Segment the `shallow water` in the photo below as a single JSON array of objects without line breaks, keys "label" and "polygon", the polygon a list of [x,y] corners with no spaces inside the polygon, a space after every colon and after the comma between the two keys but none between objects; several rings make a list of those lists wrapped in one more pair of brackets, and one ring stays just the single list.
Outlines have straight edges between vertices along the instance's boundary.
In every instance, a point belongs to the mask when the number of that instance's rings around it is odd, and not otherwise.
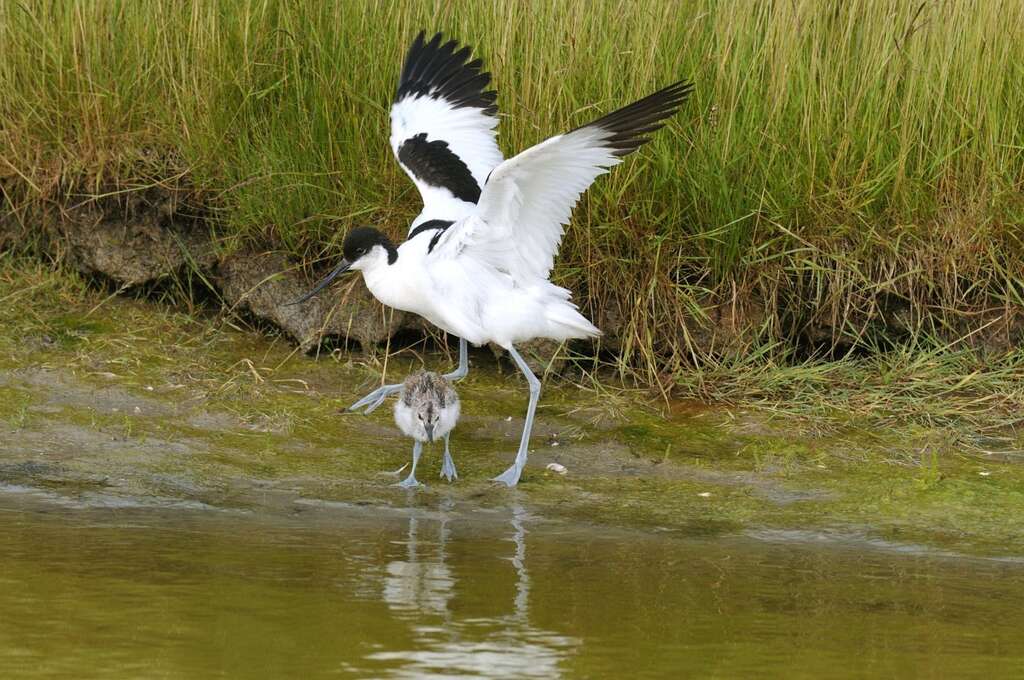
[{"label": "shallow water", "polygon": [[1024,567],[1014,562],[957,557],[814,535],[771,534],[709,537],[606,528],[536,516],[520,503],[485,509],[445,499],[425,503],[410,496],[410,508],[300,502],[285,513],[62,503],[30,490],[9,488],[0,492],[0,673],[4,678],[215,677],[677,677],[681,674],[709,677],[930,677],[1011,676],[1024,667]]}]

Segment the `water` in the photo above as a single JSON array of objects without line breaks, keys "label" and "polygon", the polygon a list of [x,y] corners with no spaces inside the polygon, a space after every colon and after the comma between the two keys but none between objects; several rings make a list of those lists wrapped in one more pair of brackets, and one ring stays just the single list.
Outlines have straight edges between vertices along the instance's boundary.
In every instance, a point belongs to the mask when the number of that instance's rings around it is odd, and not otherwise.
[{"label": "water", "polygon": [[606,528],[537,517],[520,503],[484,509],[443,501],[405,508],[298,502],[286,512],[248,512],[178,508],[53,504],[38,494],[0,492],[0,678],[213,678],[647,677],[1013,677],[1024,669],[1024,572],[1020,563],[958,557],[810,535],[702,537]]}]

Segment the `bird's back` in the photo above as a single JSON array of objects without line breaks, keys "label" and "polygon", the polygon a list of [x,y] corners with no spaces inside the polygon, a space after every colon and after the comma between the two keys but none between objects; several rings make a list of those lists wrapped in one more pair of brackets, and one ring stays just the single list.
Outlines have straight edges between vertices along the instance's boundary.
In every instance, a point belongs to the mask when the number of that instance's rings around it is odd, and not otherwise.
[{"label": "bird's back", "polygon": [[445,377],[435,372],[421,370],[412,374],[404,381],[401,393],[401,399],[405,401],[410,407],[420,401],[431,400],[443,407],[448,404],[458,402],[458,396],[451,384]]}]

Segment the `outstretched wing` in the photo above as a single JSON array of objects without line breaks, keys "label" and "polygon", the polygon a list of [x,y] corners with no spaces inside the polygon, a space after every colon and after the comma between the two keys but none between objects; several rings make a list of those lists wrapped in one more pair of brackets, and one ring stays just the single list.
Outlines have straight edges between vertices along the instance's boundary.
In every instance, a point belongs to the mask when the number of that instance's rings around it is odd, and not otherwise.
[{"label": "outstretched wing", "polygon": [[488,175],[503,159],[496,142],[497,111],[495,91],[485,89],[490,81],[490,74],[481,70],[481,59],[469,61],[471,50],[452,40],[445,43],[440,32],[427,43],[421,31],[410,48],[405,60],[391,112],[391,146],[399,163],[418,188],[425,208],[411,227],[430,219],[456,220],[472,212]]},{"label": "outstretched wing", "polygon": [[553,137],[500,164],[491,174],[483,189],[476,212],[443,237],[447,254],[468,251],[521,281],[549,275],[566,225],[579,198],[594,180],[648,140],[648,135],[663,126],[665,120],[676,112],[692,90],[690,82],[678,82],[630,105],[565,134]]}]

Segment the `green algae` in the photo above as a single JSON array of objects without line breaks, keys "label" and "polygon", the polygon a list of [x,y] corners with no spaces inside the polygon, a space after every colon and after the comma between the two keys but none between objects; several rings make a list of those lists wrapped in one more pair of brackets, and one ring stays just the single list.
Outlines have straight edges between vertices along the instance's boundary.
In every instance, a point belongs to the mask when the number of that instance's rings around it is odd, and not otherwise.
[{"label": "green algae", "polygon": [[35,401],[32,395],[24,390],[0,384],[0,421],[4,421],[9,428],[17,430],[26,426],[31,416],[30,408]]}]

